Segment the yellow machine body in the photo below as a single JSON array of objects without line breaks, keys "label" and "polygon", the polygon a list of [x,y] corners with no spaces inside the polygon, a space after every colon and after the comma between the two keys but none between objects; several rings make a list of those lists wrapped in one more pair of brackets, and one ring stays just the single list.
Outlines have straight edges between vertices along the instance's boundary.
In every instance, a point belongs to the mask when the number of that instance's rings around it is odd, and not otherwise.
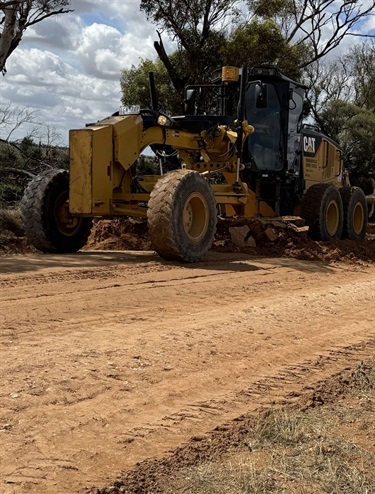
[{"label": "yellow machine body", "polygon": [[[236,180],[236,170],[237,162],[234,146],[237,134],[225,126],[219,126],[211,133],[204,130],[198,133],[185,130],[176,130],[159,126],[152,126],[145,130],[141,116],[135,115],[110,117],[83,129],[70,131],[70,189],[69,204],[71,214],[91,216],[131,215],[136,216],[146,216],[146,204],[158,176],[144,177],[144,193],[131,192],[132,166],[144,149],[151,145],[167,145],[177,150],[186,168],[208,175],[212,172],[223,171],[226,183],[212,186],[217,204],[221,204],[225,207],[227,216],[241,215],[246,217],[265,216],[275,216],[275,212],[263,201],[257,201],[255,193],[249,189],[245,183]],[[243,141],[255,130],[245,121],[243,127]]]},{"label": "yellow machine body", "polygon": [[339,188],[343,185],[344,181],[342,152],[335,142],[330,139],[315,132],[310,132],[302,137],[301,142],[303,157],[303,167],[305,180],[307,189],[316,184],[323,183],[329,183]]},{"label": "yellow machine body", "polygon": [[[81,129],[70,131],[70,175],[69,206],[71,214],[85,216],[114,216],[119,215],[146,216],[149,198],[159,176],[142,177],[142,187],[134,187],[135,163],[147,146],[172,149],[177,153],[183,168],[196,171],[208,178],[221,213],[228,217],[239,216],[247,218],[299,214],[305,192],[316,184],[331,184],[338,188],[348,184],[343,171],[342,152],[335,142],[313,130],[302,126],[304,87],[285,77],[273,69],[255,69],[250,77],[243,77],[237,67],[223,67],[220,84],[212,85],[218,93],[220,115],[208,116],[191,113],[181,117],[171,117],[155,112],[112,116]],[[238,86],[246,78],[248,83],[240,91],[245,97],[238,106],[244,109],[239,123],[229,116],[237,110]]]},{"label": "yellow machine body", "polygon": [[[305,87],[281,74],[276,68],[261,66],[252,68],[224,67],[220,78],[213,79],[212,84],[194,85],[185,87],[185,115],[171,117],[159,111],[156,104],[156,89],[150,76],[152,109],[141,110],[136,107],[123,107],[120,112],[82,129],[70,131],[70,170],[49,170],[33,181],[27,189],[22,204],[27,234],[34,246],[46,252],[76,252],[86,243],[92,224],[92,217],[134,216],[147,217],[148,230],[153,248],[163,259],[190,262],[199,261],[211,247],[216,230],[217,217],[266,218],[300,216],[308,227],[311,238],[324,241],[338,238],[363,239],[367,229],[367,202],[363,191],[357,187],[351,187],[343,167],[342,151],[334,141],[303,124]],[[159,159],[160,174],[137,176],[139,157],[149,146]],[[198,103],[205,88],[213,95],[213,113],[198,113]],[[167,164],[172,167],[171,173],[163,174]]]}]

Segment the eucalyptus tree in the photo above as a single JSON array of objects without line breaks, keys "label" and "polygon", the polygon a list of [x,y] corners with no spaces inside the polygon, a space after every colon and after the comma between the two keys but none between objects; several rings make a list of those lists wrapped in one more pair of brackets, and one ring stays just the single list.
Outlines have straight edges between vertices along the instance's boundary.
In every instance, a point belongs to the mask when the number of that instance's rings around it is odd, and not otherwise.
[{"label": "eucalyptus tree", "polygon": [[249,9],[253,15],[263,19],[272,19],[280,28],[287,43],[291,45],[299,45],[308,47],[308,51],[300,66],[302,69],[323,58],[339,46],[344,39],[349,36],[369,36],[361,31],[361,27],[373,14],[375,6],[375,0],[366,1],[352,0],[248,0]]},{"label": "eucalyptus tree", "polygon": [[[140,7],[146,14],[148,19],[156,24],[159,39],[153,44],[160,59],[163,63],[176,90],[181,92],[187,81],[193,81],[199,78],[202,82],[210,78],[212,71],[220,62],[222,45],[225,41],[228,29],[231,23],[235,22],[239,15],[238,0],[141,0]],[[184,55],[185,73],[181,73],[165,49],[162,37],[163,33],[176,42],[178,52]]]}]

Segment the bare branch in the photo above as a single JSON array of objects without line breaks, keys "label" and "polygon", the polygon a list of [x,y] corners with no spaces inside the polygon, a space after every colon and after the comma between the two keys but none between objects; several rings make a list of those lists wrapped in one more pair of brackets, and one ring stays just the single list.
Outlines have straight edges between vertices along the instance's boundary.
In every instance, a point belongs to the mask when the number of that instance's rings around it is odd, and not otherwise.
[{"label": "bare branch", "polygon": [[36,124],[31,131],[29,131],[30,136],[35,134],[36,130],[38,126],[36,120],[38,112],[37,110],[26,107],[20,109],[19,107],[14,107],[16,108],[12,109],[9,115],[10,125],[7,126],[9,130],[7,136],[5,140],[9,142],[11,137],[14,133],[18,129],[25,124]]},{"label": "bare branch", "polygon": [[177,73],[166,52],[164,47],[160,32],[158,32],[159,42],[154,42],[155,49],[168,72],[168,73],[173,85],[177,91],[182,91],[186,83],[187,82],[185,78],[181,78]]},{"label": "bare branch", "polygon": [[35,174],[28,170],[11,167],[1,167],[0,170],[0,174],[7,174],[11,173],[14,174],[23,175],[32,179],[36,176]]},{"label": "bare branch", "polygon": [[366,35],[356,32],[359,23],[364,21],[374,14],[375,0],[366,3],[358,0],[285,0],[283,8],[276,11],[269,7],[267,0],[250,0],[250,5],[254,5],[255,12],[259,12],[260,17],[272,18],[282,31],[288,44],[296,46],[304,46],[311,53],[301,65],[300,68],[304,68],[324,57],[338,46],[346,36],[375,37],[371,35]]},{"label": "bare branch", "polygon": [[8,0],[10,1],[0,2],[0,11],[2,11],[4,16],[0,24],[0,70],[4,75],[6,72],[6,62],[9,57],[18,46],[21,41],[25,31],[29,27],[38,23],[49,17],[66,13],[71,12],[68,8],[70,4],[70,0]]}]

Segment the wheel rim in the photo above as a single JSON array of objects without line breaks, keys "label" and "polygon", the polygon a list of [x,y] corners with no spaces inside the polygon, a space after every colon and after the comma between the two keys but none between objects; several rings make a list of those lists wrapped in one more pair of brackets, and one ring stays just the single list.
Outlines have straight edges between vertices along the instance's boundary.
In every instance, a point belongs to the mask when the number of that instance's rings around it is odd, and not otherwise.
[{"label": "wheel rim", "polygon": [[353,228],[354,232],[358,235],[361,233],[364,223],[364,210],[362,204],[359,202],[357,202],[354,208],[353,213]]},{"label": "wheel rim", "polygon": [[207,232],[209,221],[209,210],[208,205],[204,197],[201,193],[195,192],[188,197],[183,210],[183,229],[188,238],[193,242],[197,243],[203,239]]},{"label": "wheel rim", "polygon": [[72,215],[69,211],[69,195],[68,191],[63,191],[57,198],[55,203],[54,212],[54,217],[55,223],[60,233],[67,237],[71,237],[75,235],[78,231],[81,225],[81,218],[76,217]]},{"label": "wheel rim", "polygon": [[326,224],[328,232],[330,236],[334,236],[336,234],[339,224],[339,208],[337,202],[333,199],[328,205],[327,209],[326,218]]}]

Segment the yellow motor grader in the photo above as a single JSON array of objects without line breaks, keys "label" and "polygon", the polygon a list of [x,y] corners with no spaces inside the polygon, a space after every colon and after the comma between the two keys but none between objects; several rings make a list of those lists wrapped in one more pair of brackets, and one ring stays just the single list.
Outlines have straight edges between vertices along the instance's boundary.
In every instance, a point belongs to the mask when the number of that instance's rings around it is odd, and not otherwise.
[{"label": "yellow motor grader", "polygon": [[[82,129],[70,131],[70,170],[49,170],[36,177],[26,189],[21,208],[27,235],[36,248],[46,252],[76,252],[86,243],[93,217],[146,216],[153,249],[164,259],[194,262],[202,258],[211,246],[216,230],[217,216],[244,218],[298,216],[303,217],[313,239],[325,241],[338,238],[361,239],[365,237],[368,215],[366,197],[360,188],[350,186],[347,174],[343,168],[342,152],[336,142],[302,123],[305,87],[281,74],[275,67],[262,66],[251,68],[224,67],[220,76],[210,84],[189,86],[185,90],[185,115],[172,117],[157,110],[155,84],[150,76],[152,108],[144,110],[134,107],[123,107],[120,112]],[[136,170],[137,159],[146,148],[155,150],[160,159],[160,174],[138,177]],[[209,114],[196,114],[197,101],[204,90],[215,96],[216,108]],[[166,155],[175,157],[179,168],[164,174],[163,166]]]}]

